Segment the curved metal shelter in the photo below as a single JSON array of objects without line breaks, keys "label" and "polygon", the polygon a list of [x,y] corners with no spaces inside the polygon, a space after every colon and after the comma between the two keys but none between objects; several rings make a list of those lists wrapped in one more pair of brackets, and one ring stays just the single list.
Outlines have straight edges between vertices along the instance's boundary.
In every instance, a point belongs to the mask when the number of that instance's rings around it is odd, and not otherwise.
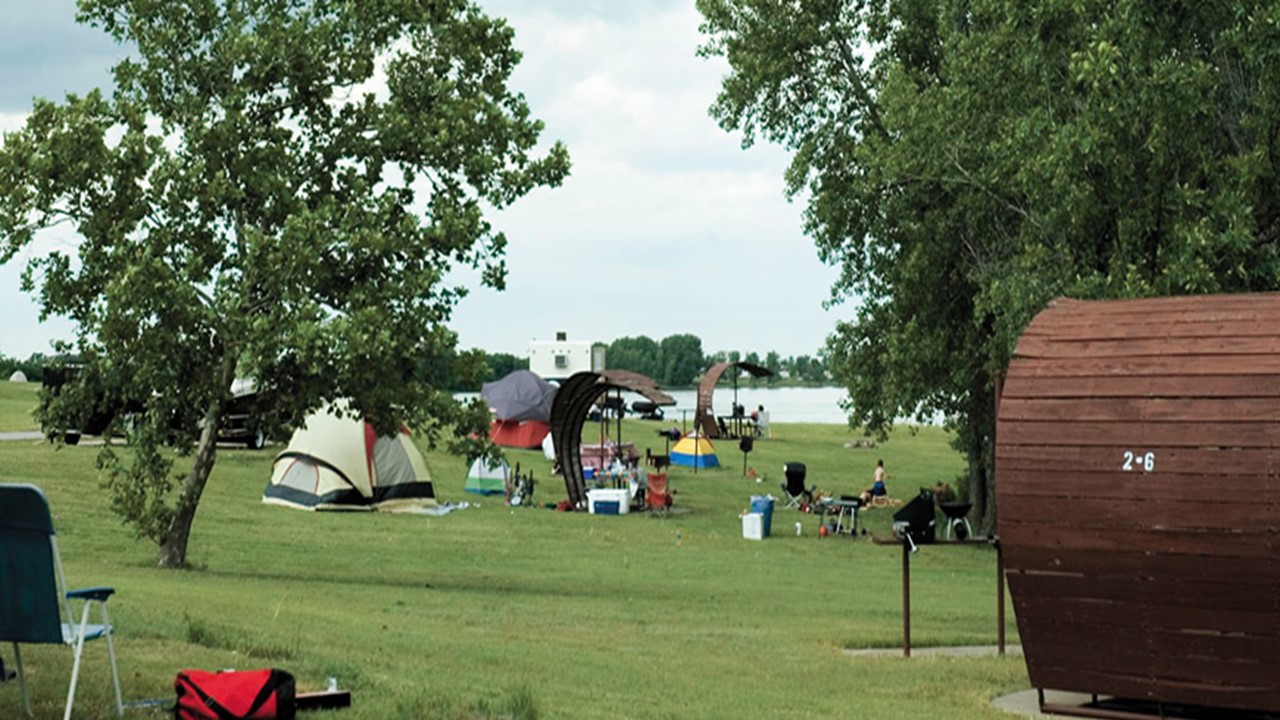
[{"label": "curved metal shelter", "polygon": [[[703,436],[712,439],[720,439],[721,435],[713,407],[713,396],[718,382],[728,369],[735,368],[745,370],[754,377],[772,377],[774,373],[765,367],[746,362],[722,362],[711,366],[704,375],[698,387],[695,421],[697,427]],[[732,374],[734,405],[737,405],[737,384],[738,372]]]},{"label": "curved metal shelter", "polygon": [[637,393],[659,406],[675,405],[675,399],[661,390],[656,382],[644,375],[626,370],[607,370],[602,372],[579,372],[567,379],[556,394],[551,413],[551,435],[570,502],[576,507],[586,501],[585,484],[580,450],[582,432],[588,411],[601,395],[612,389]]},{"label": "curved metal shelter", "polygon": [[1038,688],[1074,691],[1146,701],[1280,713],[1280,409],[1280,293],[1088,302],[1058,300],[1035,318],[1017,344],[999,402],[995,477],[1001,542],[1030,681]]}]

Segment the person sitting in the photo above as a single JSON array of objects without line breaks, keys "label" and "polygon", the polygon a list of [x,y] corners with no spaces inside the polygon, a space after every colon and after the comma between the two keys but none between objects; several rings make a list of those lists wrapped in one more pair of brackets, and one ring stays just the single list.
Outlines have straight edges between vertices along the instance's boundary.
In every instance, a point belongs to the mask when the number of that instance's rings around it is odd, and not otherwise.
[{"label": "person sitting", "polygon": [[887,504],[887,489],[885,483],[887,476],[884,466],[884,461],[880,459],[874,472],[873,477],[873,483],[871,487],[861,493],[860,497],[863,506],[873,506]]},{"label": "person sitting", "polygon": [[757,411],[752,413],[752,418],[755,423],[755,436],[760,437],[771,438],[769,422],[769,413],[765,410],[763,405],[759,405]]},{"label": "person sitting", "polygon": [[942,481],[938,481],[933,490],[934,501],[936,505],[940,505],[944,503],[955,502],[957,498],[956,494],[949,484]]}]

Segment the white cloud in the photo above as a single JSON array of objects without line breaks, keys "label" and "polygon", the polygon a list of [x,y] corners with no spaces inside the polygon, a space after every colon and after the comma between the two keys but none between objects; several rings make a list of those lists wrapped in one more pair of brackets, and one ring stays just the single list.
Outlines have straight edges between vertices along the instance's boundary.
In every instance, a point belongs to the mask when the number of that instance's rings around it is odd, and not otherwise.
[{"label": "white cloud", "polygon": [[618,336],[646,334],[656,338],[687,331],[703,338],[705,350],[777,350],[785,355],[815,352],[835,324],[834,318],[820,308],[836,272],[822,265],[800,227],[800,207],[784,201],[782,175],[789,158],[775,147],[758,147],[744,153],[740,137],[723,132],[707,114],[726,69],[722,63],[696,58],[698,16],[691,1],[626,19],[596,14],[559,16],[546,9],[505,8],[525,57],[512,83],[527,95],[534,115],[546,121],[546,137],[565,140],[574,161],[573,176],[558,191],[539,191],[498,216],[495,223],[510,234],[508,292],[476,291],[460,306],[455,325],[464,344],[522,354],[530,336],[546,337],[561,329],[580,339],[610,340]]},{"label": "white cloud", "polygon": [[[722,131],[708,114],[727,69],[722,61],[697,58],[699,16],[690,0],[615,1],[609,0],[481,0],[481,5],[509,19],[524,57],[510,84],[526,96],[534,116],[545,121],[544,146],[562,139],[572,155],[573,173],[561,189],[539,189],[491,219],[508,237],[508,290],[502,294],[478,286],[459,308],[453,324],[463,345],[524,355],[529,339],[567,330],[572,338],[608,341],[620,336],[645,334],[658,339],[674,333],[692,333],[704,339],[704,350],[778,351],[784,354],[813,354],[834,326],[836,318],[821,309],[837,271],[823,266],[801,228],[801,207],[784,200],[782,175],[789,157],[775,146],[741,150],[741,137]],[[35,317],[33,307],[16,301],[16,270],[0,267],[0,312]],[[11,333],[7,324],[0,351],[13,356],[45,347],[47,334]],[[0,114],[0,129],[20,126],[21,116]],[[460,271],[454,278],[476,287],[475,275]]]}]

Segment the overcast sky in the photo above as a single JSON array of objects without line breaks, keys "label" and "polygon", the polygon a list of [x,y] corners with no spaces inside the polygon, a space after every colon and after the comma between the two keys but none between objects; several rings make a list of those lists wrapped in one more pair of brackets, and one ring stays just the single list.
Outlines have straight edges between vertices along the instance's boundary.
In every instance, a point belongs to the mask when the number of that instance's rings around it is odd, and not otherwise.
[{"label": "overcast sky", "polygon": [[[814,354],[849,307],[821,308],[837,271],[822,264],[800,226],[801,205],[784,200],[781,177],[789,156],[774,146],[741,149],[741,137],[722,131],[706,112],[728,67],[696,57],[699,16],[690,0],[479,0],[488,13],[508,18],[525,58],[511,81],[546,125],[544,141],[563,140],[573,160],[572,175],[560,189],[536,191],[492,219],[508,236],[508,284],[504,293],[477,287],[459,306],[452,324],[463,346],[525,356],[530,339],[550,339],[560,330],[572,339],[607,341],[623,336],[691,333],[702,338],[704,351],[777,351],[783,355]],[[120,51],[105,34],[74,24],[74,0],[0,0],[0,130],[19,127],[35,96],[57,98],[110,82],[109,68]],[[18,262],[0,268],[0,354],[19,357],[48,350],[51,338],[71,336],[70,325],[55,318],[39,324],[34,301],[18,290]]]}]

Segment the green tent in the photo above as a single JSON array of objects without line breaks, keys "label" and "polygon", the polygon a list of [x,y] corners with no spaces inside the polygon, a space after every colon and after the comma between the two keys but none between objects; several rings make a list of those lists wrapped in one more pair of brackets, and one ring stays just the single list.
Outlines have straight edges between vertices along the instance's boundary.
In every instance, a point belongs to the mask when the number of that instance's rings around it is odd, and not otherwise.
[{"label": "green tent", "polygon": [[511,469],[505,460],[499,460],[496,465],[489,466],[483,458],[478,458],[472,463],[466,478],[464,489],[468,492],[486,495],[506,494],[508,482],[512,479]]}]

